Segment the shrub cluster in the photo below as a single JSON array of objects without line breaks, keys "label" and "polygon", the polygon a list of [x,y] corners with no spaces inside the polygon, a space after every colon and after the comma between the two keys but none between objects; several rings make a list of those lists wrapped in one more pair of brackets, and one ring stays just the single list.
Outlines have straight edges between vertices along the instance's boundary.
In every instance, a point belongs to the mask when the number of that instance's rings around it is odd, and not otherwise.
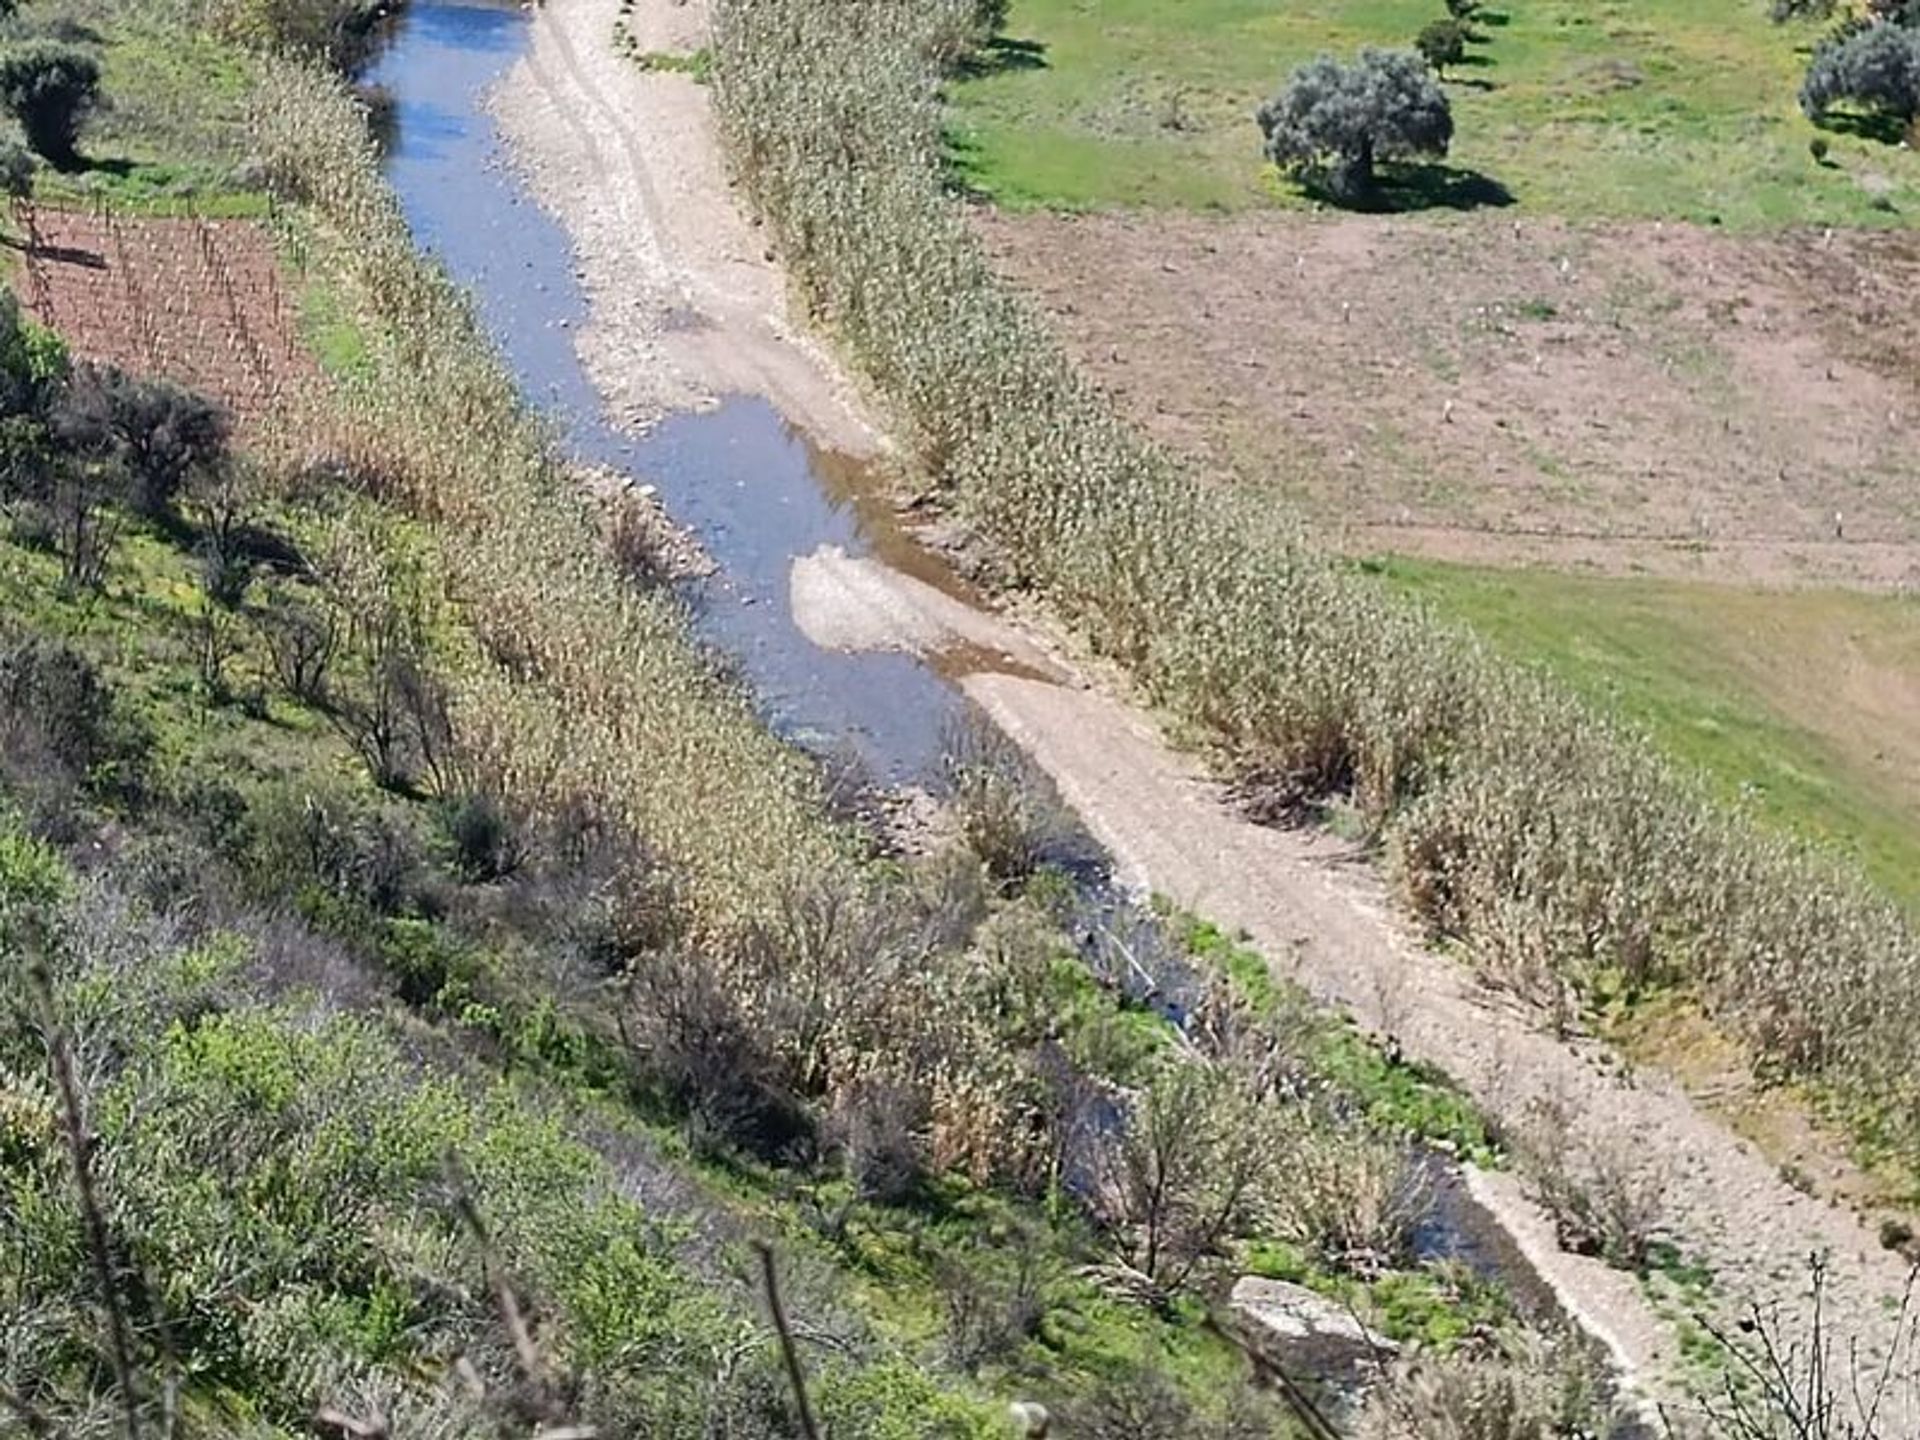
[{"label": "shrub cluster", "polygon": [[1465,940],[1489,972],[1537,987],[1686,985],[1783,1073],[1829,1081],[1911,1144],[1920,1140],[1912,1043],[1920,1031],[1920,950],[1903,915],[1841,863],[1780,839],[1706,801],[1695,784],[1536,677],[1493,662],[1474,644],[1312,550],[1289,519],[1190,475],[1131,431],[1073,368],[1032,310],[997,281],[944,182],[939,57],[959,0],[907,8],[877,0],[721,0],[715,12],[715,98],[733,160],[752,200],[778,229],[804,296],[892,409],[897,428],[953,509],[993,545],[1006,584],[1040,591],[1102,651],[1129,664],[1144,688],[1287,804],[1348,792],[1382,841],[1403,893],[1436,934]]},{"label": "shrub cluster", "polygon": [[397,11],[404,0],[204,0],[207,21],[215,32],[243,44],[305,56],[331,66],[345,68],[366,54],[379,20]]}]

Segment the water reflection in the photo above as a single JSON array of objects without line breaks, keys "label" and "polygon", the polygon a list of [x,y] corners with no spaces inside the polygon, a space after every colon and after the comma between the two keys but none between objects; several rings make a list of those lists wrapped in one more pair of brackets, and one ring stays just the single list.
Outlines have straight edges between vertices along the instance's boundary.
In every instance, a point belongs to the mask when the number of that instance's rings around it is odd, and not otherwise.
[{"label": "water reflection", "polygon": [[878,779],[930,779],[937,769],[944,733],[963,702],[941,677],[917,658],[895,654],[846,655],[817,648],[795,627],[787,577],[793,560],[830,544],[856,556],[877,554],[952,591],[953,578],[906,537],[858,464],[818,449],[759,398],[732,398],[711,412],[669,417],[643,438],[612,424],[573,344],[589,313],[563,227],[532,200],[508,166],[484,99],[528,43],[528,17],[516,10],[465,4],[415,4],[363,78],[393,96],[394,122],[387,169],[417,241],[473,294],[480,317],[529,397],[551,420],[574,455],[654,484],[672,515],[695,531],[721,571],[690,594],[702,637],[732,658],[774,727],[799,743],[852,757]]}]

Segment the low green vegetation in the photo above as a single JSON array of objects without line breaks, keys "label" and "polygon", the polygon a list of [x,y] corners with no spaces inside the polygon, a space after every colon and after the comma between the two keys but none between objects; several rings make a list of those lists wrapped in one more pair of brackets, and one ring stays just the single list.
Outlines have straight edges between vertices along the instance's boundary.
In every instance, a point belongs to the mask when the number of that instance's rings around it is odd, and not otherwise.
[{"label": "low green vegetation", "polygon": [[196,0],[143,0],[129,5],[110,0],[36,0],[0,23],[0,55],[20,60],[54,47],[97,69],[97,103],[80,105],[69,112],[77,127],[68,154],[51,156],[36,177],[35,192],[44,201],[67,204],[100,195],[121,209],[175,214],[188,208],[213,216],[261,214],[268,208],[266,196],[240,173],[247,157],[241,137],[248,98],[257,75],[257,61],[246,51],[222,40],[209,23],[214,13]]},{"label": "low green vegetation", "polygon": [[1295,1035],[1294,1044],[1320,1080],[1329,1084],[1376,1127],[1483,1166],[1499,1165],[1501,1158],[1487,1121],[1447,1077],[1428,1067],[1393,1056],[1347,1021],[1325,1015],[1302,990],[1276,975],[1268,959],[1205,920],[1170,912],[1167,917],[1186,952],[1229,986],[1245,1005]]},{"label": "low green vegetation", "polygon": [[[1887,224],[1920,204],[1920,159],[1877,134],[1816,129],[1796,106],[1810,51],[1829,21],[1774,23],[1755,0],[1643,0],[1636,4],[1535,0],[1487,7],[1465,22],[1477,40],[1445,73],[1456,133],[1448,162],[1429,171],[1426,191],[1403,204],[1485,204],[1503,191],[1528,210],[1580,218],[1681,218],[1743,228],[1789,224]],[[1173,7],[1153,0],[1015,0],[1002,38],[950,88],[949,153],[963,181],[1006,205],[1075,208],[1139,205],[1236,210],[1302,201],[1263,159],[1253,116],[1295,68],[1324,53],[1347,59],[1366,46],[1406,48],[1443,12],[1435,0],[1315,0],[1278,6],[1253,0],[1192,0]],[[1824,164],[1808,154],[1814,138],[1826,141]]]},{"label": "low green vegetation", "polygon": [[[1907,723],[1907,700],[1920,678],[1920,608],[1911,598],[1826,591],[1764,591],[1664,580],[1565,575],[1543,570],[1487,570],[1395,559],[1376,567],[1395,585],[1470,625],[1497,648],[1521,662],[1541,664],[1587,699],[1622,715],[1666,751],[1710,778],[1724,799],[1750,808],[1781,827],[1850,853],[1882,888],[1920,909],[1920,826],[1915,823],[1913,755],[1887,750]],[[1801,674],[1782,675],[1781,656],[1802,655]],[[1851,704],[1842,701],[1849,683],[1860,688]]]}]

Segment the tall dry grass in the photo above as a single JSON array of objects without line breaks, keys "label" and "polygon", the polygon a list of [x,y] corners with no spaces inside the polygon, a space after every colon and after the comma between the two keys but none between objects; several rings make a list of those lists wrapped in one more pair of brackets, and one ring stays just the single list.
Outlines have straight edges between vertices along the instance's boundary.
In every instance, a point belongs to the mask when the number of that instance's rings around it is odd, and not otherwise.
[{"label": "tall dry grass", "polygon": [[1920,1080],[1910,1057],[1920,1030],[1920,949],[1902,914],[1842,863],[1783,840],[1719,806],[1637,740],[1316,552],[1290,519],[1201,484],[1123,424],[1070,364],[1032,309],[995,279],[943,179],[939,64],[970,7],[962,0],[904,6],[884,0],[717,0],[713,92],[734,163],[752,201],[776,227],[807,303],[865,373],[952,509],[991,543],[1008,585],[1039,590],[1103,652],[1127,662],[1148,694],[1204,734],[1235,770],[1297,798],[1348,792],[1373,827],[1404,895],[1435,933],[1467,941],[1479,965],[1531,988],[1588,987],[1605,973],[1636,986],[1686,986],[1780,1073],[1816,1079],[1900,1145],[1920,1145]]},{"label": "tall dry grass", "polygon": [[840,865],[840,848],[822,818],[809,768],[759,724],[746,697],[701,653],[676,602],[629,585],[599,539],[591,507],[557,461],[551,438],[528,412],[464,299],[441,271],[419,257],[383,177],[359,107],[343,85],[308,64],[269,59],[253,110],[253,145],[272,184],[307,217],[309,258],[369,321],[370,366],[362,379],[343,383],[313,427],[373,491],[416,518],[463,634],[472,644],[445,643],[452,725],[466,755],[493,788],[540,813],[586,812],[638,838],[680,879],[696,930],[711,934],[764,918],[784,895]]}]

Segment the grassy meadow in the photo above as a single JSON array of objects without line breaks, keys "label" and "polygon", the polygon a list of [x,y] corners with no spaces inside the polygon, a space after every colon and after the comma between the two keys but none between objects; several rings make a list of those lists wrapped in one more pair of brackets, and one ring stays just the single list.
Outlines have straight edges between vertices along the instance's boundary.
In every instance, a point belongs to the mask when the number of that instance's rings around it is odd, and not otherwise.
[{"label": "grassy meadow", "polygon": [[1920,912],[1920,827],[1916,826],[1915,738],[1905,700],[1920,686],[1920,603],[1912,598],[1833,591],[1760,591],[1654,578],[1579,576],[1534,569],[1497,570],[1398,558],[1375,565],[1391,583],[1470,626],[1497,649],[1518,660],[1541,665],[1584,697],[1618,712],[1668,753],[1701,771],[1726,799],[1748,805],[1770,823],[1847,853],[1902,904]]},{"label": "grassy meadow", "polygon": [[[1746,228],[1791,224],[1890,224],[1920,201],[1920,161],[1911,152],[1836,132],[1827,164],[1817,164],[1807,148],[1818,132],[1798,111],[1796,97],[1816,25],[1773,26],[1761,0],[1528,0],[1487,6],[1469,62],[1447,76],[1457,132],[1448,169],[1430,174],[1423,188],[1432,204],[1468,204],[1505,194],[1521,209],[1573,217],[1674,218]],[[1128,206],[1237,210],[1303,202],[1263,159],[1253,113],[1297,65],[1324,51],[1347,55],[1363,46],[1406,46],[1425,24],[1445,13],[1439,0],[1182,0],[1015,0],[1003,41],[976,73],[950,87],[952,156],[963,182],[1008,207],[1082,209]]]}]

